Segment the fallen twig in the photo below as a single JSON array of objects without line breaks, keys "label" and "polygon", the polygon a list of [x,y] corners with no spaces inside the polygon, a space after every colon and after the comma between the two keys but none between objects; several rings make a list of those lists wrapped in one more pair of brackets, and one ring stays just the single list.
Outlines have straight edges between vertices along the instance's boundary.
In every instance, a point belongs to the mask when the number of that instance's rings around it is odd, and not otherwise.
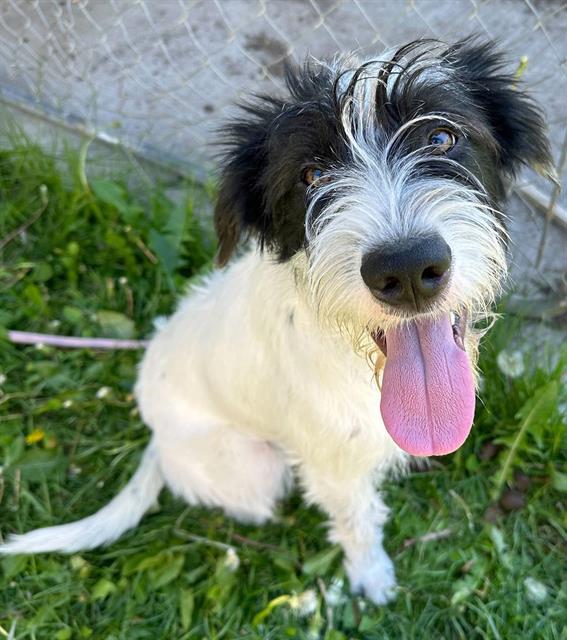
[{"label": "fallen twig", "polygon": [[234,546],[194,534],[192,534],[178,527],[174,527],[173,532],[176,536],[189,541],[220,549],[224,551],[234,550]]},{"label": "fallen twig", "polygon": [[283,550],[279,547],[275,545],[261,542],[254,540],[233,532],[231,534],[231,538],[236,541],[244,545],[260,549],[271,550],[271,551],[282,552]]},{"label": "fallen twig", "polygon": [[19,331],[8,331],[8,339],[15,344],[42,345],[46,345],[65,348],[85,348],[105,350],[125,349],[130,350],[143,349],[147,347],[149,341],[143,340],[133,340],[106,338],[85,338]]},{"label": "fallen twig", "polygon": [[406,549],[411,547],[418,543],[425,543],[438,540],[445,539],[453,535],[453,529],[449,528],[446,528],[435,532],[431,532],[418,537],[406,539],[402,544],[402,548]]}]

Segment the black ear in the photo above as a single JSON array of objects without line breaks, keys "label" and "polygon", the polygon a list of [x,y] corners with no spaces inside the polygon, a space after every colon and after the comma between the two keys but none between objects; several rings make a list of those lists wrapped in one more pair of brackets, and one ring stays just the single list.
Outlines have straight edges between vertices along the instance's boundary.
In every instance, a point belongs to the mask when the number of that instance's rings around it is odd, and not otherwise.
[{"label": "black ear", "polygon": [[242,237],[253,234],[259,236],[262,245],[269,222],[262,183],[262,178],[268,157],[268,142],[270,127],[281,104],[269,98],[259,98],[256,104],[240,105],[245,113],[243,117],[228,123],[221,132],[221,140],[226,152],[221,160],[222,171],[217,202],[214,213],[214,224],[218,239],[217,263],[222,267],[227,263]]},{"label": "black ear", "polygon": [[511,73],[505,70],[506,62],[493,43],[481,42],[472,37],[458,43],[448,50],[448,60],[457,71],[459,80],[464,83],[476,105],[480,107],[488,119],[500,150],[500,157],[502,168],[511,175],[515,175],[522,165],[529,165],[539,173],[553,180],[555,172],[552,160],[545,121],[541,110],[527,94],[518,79]]}]

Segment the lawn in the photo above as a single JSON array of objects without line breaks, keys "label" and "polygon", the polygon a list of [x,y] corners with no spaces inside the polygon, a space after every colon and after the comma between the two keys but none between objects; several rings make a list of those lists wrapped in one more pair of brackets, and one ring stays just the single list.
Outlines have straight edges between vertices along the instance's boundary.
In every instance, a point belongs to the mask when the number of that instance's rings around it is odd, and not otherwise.
[{"label": "lawn", "polygon": [[[187,507],[164,491],[158,508],[146,516],[139,527],[108,548],[69,556],[54,554],[0,559],[0,638],[50,640],[81,639],[328,639],[567,639],[567,610],[565,492],[567,484],[561,379],[567,356],[553,348],[522,354],[517,351],[522,324],[517,318],[505,317],[490,333],[481,350],[481,390],[474,431],[462,449],[384,488],[393,516],[387,528],[386,547],[395,560],[400,587],[397,601],[381,609],[350,595],[341,565],[341,552],[325,542],[325,518],[317,510],[304,507],[297,492],[281,506],[277,522],[261,529],[239,525],[219,512]],[[82,153],[57,162],[24,140],[0,153],[0,535],[82,518],[104,505],[130,477],[149,437],[131,397],[140,352],[77,350],[12,345],[5,331],[15,329],[65,335],[146,338],[157,317],[170,313],[187,282],[209,268],[215,245],[209,227],[193,214],[210,198],[210,190],[194,184],[181,185],[186,196],[174,204],[158,186],[129,188],[117,179],[89,179]]]}]

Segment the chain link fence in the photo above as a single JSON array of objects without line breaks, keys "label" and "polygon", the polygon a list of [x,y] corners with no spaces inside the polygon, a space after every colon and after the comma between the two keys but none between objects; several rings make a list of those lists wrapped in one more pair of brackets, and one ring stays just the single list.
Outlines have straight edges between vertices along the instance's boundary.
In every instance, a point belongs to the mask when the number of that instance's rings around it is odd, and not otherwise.
[{"label": "chain link fence", "polygon": [[[285,60],[300,60],[308,53],[320,58],[340,51],[355,50],[362,56],[377,55],[382,49],[422,36],[452,40],[474,33],[499,41],[509,56],[511,69],[519,69],[536,98],[545,106],[554,152],[559,161],[567,127],[567,3],[560,0],[2,0],[0,4],[0,101],[21,122],[34,125],[35,130],[64,131],[96,140],[102,146],[119,148],[137,160],[173,174],[207,176],[211,170],[215,133],[239,97],[252,91],[280,91]],[[524,263],[536,264],[538,241],[552,194],[550,186],[530,175],[520,187],[521,198],[511,204],[520,211],[518,229],[512,230]],[[563,269],[565,261],[556,259],[566,238],[556,223],[565,210],[565,195],[555,195],[546,255],[547,269]]]}]

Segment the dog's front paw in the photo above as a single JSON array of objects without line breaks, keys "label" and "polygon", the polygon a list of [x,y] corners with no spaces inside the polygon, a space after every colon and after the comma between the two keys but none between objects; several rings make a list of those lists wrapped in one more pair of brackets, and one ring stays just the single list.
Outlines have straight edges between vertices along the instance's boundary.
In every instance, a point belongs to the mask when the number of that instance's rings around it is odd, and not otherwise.
[{"label": "dog's front paw", "polygon": [[374,550],[371,557],[355,563],[347,562],[346,567],[351,586],[351,590],[355,593],[359,593],[378,605],[383,605],[395,599],[397,593],[396,589],[397,585],[395,574],[394,566],[391,560],[384,550],[381,548],[378,550]]}]

